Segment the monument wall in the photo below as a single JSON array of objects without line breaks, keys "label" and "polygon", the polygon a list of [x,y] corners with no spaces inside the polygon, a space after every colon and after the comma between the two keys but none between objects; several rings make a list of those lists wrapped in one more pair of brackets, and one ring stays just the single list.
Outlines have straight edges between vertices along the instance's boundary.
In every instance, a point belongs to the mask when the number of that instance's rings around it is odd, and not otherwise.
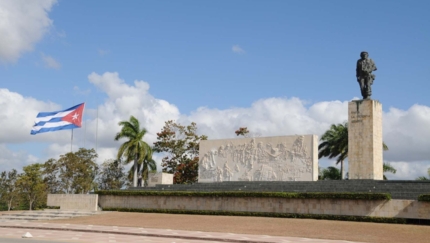
[{"label": "monument wall", "polygon": [[245,138],[209,140],[200,142],[199,157],[199,169],[198,182],[247,181],[316,181],[318,178],[318,139],[316,135],[304,135],[300,136],[286,136]]},{"label": "monument wall", "polygon": [[333,215],[366,216],[375,217],[425,219],[430,219],[430,203],[413,200],[359,200],[337,199],[299,199],[277,198],[264,197],[260,198],[256,197],[252,198],[248,197],[206,197],[184,196],[130,196],[100,195],[99,203],[102,208],[106,209],[110,208],[139,209],[181,210],[221,211],[226,212],[261,212],[302,214]]}]

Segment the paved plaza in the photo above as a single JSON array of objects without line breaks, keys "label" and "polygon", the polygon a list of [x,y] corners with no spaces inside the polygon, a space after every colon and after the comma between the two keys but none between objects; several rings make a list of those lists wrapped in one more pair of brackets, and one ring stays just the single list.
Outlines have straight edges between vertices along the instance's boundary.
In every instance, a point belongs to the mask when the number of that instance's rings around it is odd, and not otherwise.
[{"label": "paved plaza", "polygon": [[6,238],[21,238],[24,234],[28,232],[33,236],[32,239],[39,240],[51,240],[69,242],[122,242],[126,243],[139,242],[151,242],[158,243],[165,242],[173,243],[196,242],[225,242],[280,243],[300,242],[315,243],[346,243],[352,241],[326,240],[305,238],[262,235],[239,234],[214,232],[191,231],[162,229],[155,229],[132,227],[104,226],[71,224],[28,222],[9,221],[11,222],[0,222],[0,236]]},{"label": "paved plaza", "polygon": [[[329,243],[346,242],[405,243],[403,242],[427,243],[430,236],[430,226],[388,224],[321,220],[254,217],[218,216],[196,215],[187,215],[139,213],[106,212],[101,214],[67,219],[43,220],[0,220],[0,242],[23,242],[23,240],[30,242],[123,242],[167,242],[171,243],[194,242],[265,242],[269,243],[278,242],[325,242]],[[34,238],[28,239],[20,239],[26,232],[30,232]]]}]

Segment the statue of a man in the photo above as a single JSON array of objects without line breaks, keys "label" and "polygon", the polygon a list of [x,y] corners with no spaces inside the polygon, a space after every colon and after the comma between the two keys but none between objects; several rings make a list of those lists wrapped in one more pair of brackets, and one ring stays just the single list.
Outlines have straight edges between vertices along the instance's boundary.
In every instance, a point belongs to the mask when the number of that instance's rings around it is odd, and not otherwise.
[{"label": "statue of a man", "polygon": [[371,85],[372,85],[375,78],[375,76],[372,72],[377,70],[376,66],[373,60],[369,58],[368,57],[368,53],[364,51],[360,53],[361,59],[357,60],[356,70],[356,74],[357,80],[360,86],[361,93],[363,97],[363,99],[370,99],[372,94],[371,89]]}]

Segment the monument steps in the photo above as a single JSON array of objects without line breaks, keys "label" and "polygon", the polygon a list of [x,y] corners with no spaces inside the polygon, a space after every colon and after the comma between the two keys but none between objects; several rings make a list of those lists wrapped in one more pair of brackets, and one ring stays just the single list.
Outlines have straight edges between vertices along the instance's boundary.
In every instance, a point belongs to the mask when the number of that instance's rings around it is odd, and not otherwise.
[{"label": "monument steps", "polygon": [[63,219],[77,217],[85,216],[89,216],[102,213],[103,212],[95,211],[72,211],[45,209],[46,210],[30,211],[24,211],[17,213],[10,212],[3,214],[0,215],[0,221],[1,221],[8,220],[6,221],[15,220],[42,220]]}]

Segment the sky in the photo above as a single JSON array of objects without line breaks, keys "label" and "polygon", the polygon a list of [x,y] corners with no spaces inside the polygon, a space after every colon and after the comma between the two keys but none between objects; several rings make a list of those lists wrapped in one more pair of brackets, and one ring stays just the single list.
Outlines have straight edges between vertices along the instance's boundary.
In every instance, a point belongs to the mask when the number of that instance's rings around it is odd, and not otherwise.
[{"label": "sky", "polygon": [[[148,131],[144,141],[152,145],[166,120],[174,120],[183,125],[196,121],[199,134],[207,135],[210,139],[233,138],[238,127],[247,127],[253,136],[276,136],[306,134],[322,135],[331,125],[347,121],[348,101],[361,98],[358,84],[355,77],[355,66],[361,51],[367,51],[377,66],[372,98],[381,102],[383,107],[383,139],[389,148],[384,154],[384,162],[389,163],[397,169],[397,174],[387,174],[388,179],[412,180],[419,176],[425,176],[430,164],[430,21],[430,2],[425,0],[404,1],[396,0],[366,1],[273,0],[269,1],[244,0],[226,1],[171,0],[161,1],[132,0],[128,1],[0,0],[0,171],[14,169],[21,170],[23,166],[33,163],[41,163],[71,151],[71,130],[30,135],[31,128],[38,112],[54,111],[68,108],[83,102],[86,104],[82,128],[74,130],[73,151],[80,147],[97,148],[99,163],[115,157],[121,141],[114,141],[114,136],[120,129],[118,122],[136,116]],[[335,161],[320,158],[320,167],[334,166]],[[159,164],[162,156],[157,154],[153,156]]]}]

